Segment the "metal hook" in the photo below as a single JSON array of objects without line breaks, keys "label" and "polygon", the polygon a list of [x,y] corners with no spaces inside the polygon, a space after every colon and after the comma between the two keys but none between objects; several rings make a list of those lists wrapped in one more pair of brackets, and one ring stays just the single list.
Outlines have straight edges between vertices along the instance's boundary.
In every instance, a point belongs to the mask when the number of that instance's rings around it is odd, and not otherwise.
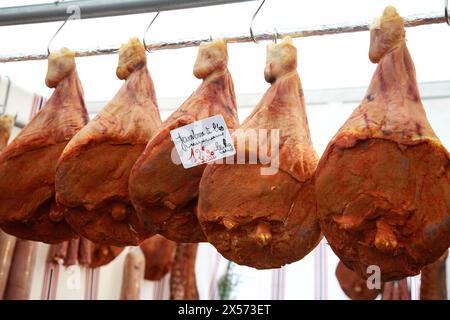
[{"label": "metal hook", "polygon": [[149,29],[156,19],[160,13],[159,11],[158,11],[151,21],[147,28],[146,29],[144,33],[143,39],[143,43],[144,47],[146,50],[146,51],[150,53],[151,52],[148,48],[146,43],[145,40],[146,35]]},{"label": "metal hook", "polygon": [[253,23],[261,8],[264,4],[266,0],[263,0],[254,14],[251,20],[250,29],[250,34],[251,38],[254,43],[258,44],[259,42],[255,39],[252,27],[253,25]]},{"label": "metal hook", "polygon": [[62,24],[57,30],[53,36],[51,38],[48,43],[47,48],[47,54],[49,57],[50,53],[50,46],[52,42],[70,18],[72,16],[69,16]]},{"label": "metal hook", "polygon": [[276,28],[274,28],[274,43],[277,43],[277,38],[278,40],[279,36],[278,32]]},{"label": "metal hook", "polygon": [[448,0],[445,0],[445,18],[448,25],[450,26],[450,19],[448,11]]}]

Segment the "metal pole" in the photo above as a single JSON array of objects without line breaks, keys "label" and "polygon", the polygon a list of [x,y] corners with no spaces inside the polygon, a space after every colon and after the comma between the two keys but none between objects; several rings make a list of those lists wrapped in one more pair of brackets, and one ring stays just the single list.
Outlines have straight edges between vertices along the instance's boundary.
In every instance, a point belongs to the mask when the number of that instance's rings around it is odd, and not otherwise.
[{"label": "metal pole", "polygon": [[[350,23],[323,25],[304,28],[280,30],[277,33],[279,37],[289,36],[293,38],[348,33],[364,31],[368,31],[370,27],[370,23],[366,22],[360,22],[358,23]],[[443,13],[427,13],[429,14],[414,15],[405,17],[405,27],[413,27],[432,24],[445,23],[446,19]],[[170,49],[174,49],[198,46],[202,41],[209,41],[209,38],[192,39],[167,42],[150,43],[147,47],[150,51]],[[42,60],[47,59],[47,52],[32,53],[13,55],[0,55],[0,63],[21,61]],[[119,45],[103,48],[94,48],[75,50],[77,57],[83,57],[112,54],[118,53]],[[253,40],[249,34],[235,35],[220,37],[229,43],[239,43],[252,42]],[[274,35],[273,31],[259,33],[254,36],[256,40],[274,40]]]},{"label": "metal pole", "polygon": [[68,8],[77,7],[83,19],[104,17],[151,12],[192,8],[251,1],[256,0],[87,0],[75,0],[70,1],[41,4],[0,8],[0,26],[15,25],[58,21],[62,21],[68,18]]}]

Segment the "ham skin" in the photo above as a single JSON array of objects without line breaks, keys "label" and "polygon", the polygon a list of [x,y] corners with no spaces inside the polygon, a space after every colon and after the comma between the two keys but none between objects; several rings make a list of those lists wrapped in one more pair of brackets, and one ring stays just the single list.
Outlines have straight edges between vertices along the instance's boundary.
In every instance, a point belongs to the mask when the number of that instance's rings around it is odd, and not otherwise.
[{"label": "ham skin", "polygon": [[82,236],[96,243],[117,246],[137,245],[151,235],[140,222],[130,201],[128,191],[128,179],[131,168],[152,135],[160,125],[161,121],[157,106],[153,83],[146,65],[146,50],[137,38],[133,38],[119,49],[119,65],[116,72],[119,79],[125,79],[125,82],[113,99],[69,142],[59,160],[56,173],[56,190],[58,203],[65,208],[65,218],[74,230]]},{"label": "ham skin", "polygon": [[366,271],[371,264],[380,267],[382,281],[391,281],[418,274],[422,267],[438,259],[450,245],[450,155],[439,140],[428,121],[419,94],[414,65],[406,45],[404,22],[393,7],[386,7],[378,27],[372,28],[369,55],[371,61],[378,64],[365,98],[331,140],[320,160],[316,174],[316,193],[318,201],[318,214],[322,229],[331,247],[345,265],[366,279],[369,275]]},{"label": "ham skin", "polygon": [[[289,37],[280,42],[268,46],[265,78],[271,85],[252,113],[232,135],[238,153],[245,148],[245,164],[239,164],[240,158],[236,159],[234,164],[209,164],[205,170],[200,183],[200,195],[198,209],[198,217],[207,239],[226,258],[240,264],[260,269],[277,268],[301,259],[313,249],[321,240],[322,236],[316,214],[316,201],[314,191],[313,178],[318,158],[311,141],[301,83],[297,71],[297,50]],[[268,130],[268,135],[272,134],[269,130],[279,130],[279,157],[277,170],[267,174],[263,171],[269,166],[261,164],[260,151],[271,154],[271,139],[266,142],[258,137],[258,145],[249,140],[249,130],[256,130],[256,137],[260,130]],[[259,160],[257,164],[248,163],[251,157]]]},{"label": "ham skin", "polygon": [[85,106],[81,84],[75,66],[74,53],[64,48],[57,52],[50,54],[48,61],[48,70],[46,80],[47,87],[56,88],[47,103],[21,131],[17,137],[6,147],[0,155],[0,227],[5,231],[20,238],[51,243],[55,243],[77,237],[65,220],[63,211],[55,201],[55,176],[56,164],[63,150],[69,141],[88,121],[88,116]]},{"label": "ham skin", "polygon": [[220,39],[212,42],[207,42],[200,45],[196,63],[194,67],[194,75],[203,81],[196,91],[164,122],[160,130],[149,142],[143,153],[136,162],[131,172],[129,186],[132,202],[141,219],[149,231],[160,234],[173,241],[194,243],[206,240],[200,227],[196,216],[199,182],[203,172],[205,165],[184,169],[181,164],[175,164],[172,160],[172,151],[175,145],[171,140],[170,131],[174,129],[208,117],[221,114],[224,118],[228,128],[232,130],[238,126],[237,110],[233,84],[231,76],[227,68],[228,56],[226,43]]}]

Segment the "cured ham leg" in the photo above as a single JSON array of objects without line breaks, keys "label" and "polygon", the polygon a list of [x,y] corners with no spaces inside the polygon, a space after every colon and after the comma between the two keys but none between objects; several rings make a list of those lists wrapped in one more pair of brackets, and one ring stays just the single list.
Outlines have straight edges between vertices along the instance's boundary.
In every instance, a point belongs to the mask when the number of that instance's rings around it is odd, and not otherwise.
[{"label": "cured ham leg", "polygon": [[174,257],[175,247],[176,249],[176,243],[163,237],[159,235],[155,235],[141,243],[140,247],[145,257],[145,279],[153,281],[159,281],[171,270]]},{"label": "cured ham leg", "polygon": [[170,300],[198,300],[199,298],[196,282],[195,266],[198,244],[182,243],[178,243],[176,249],[173,267],[170,280]]},{"label": "cured ham leg", "polygon": [[404,22],[393,7],[387,7],[377,24],[372,26],[369,54],[371,61],[378,64],[364,100],[331,140],[319,163],[316,175],[316,190],[319,217],[323,231],[332,249],[347,266],[364,277],[368,278],[367,267],[374,264],[380,267],[383,282],[418,274],[422,267],[438,259],[450,245],[450,155],[439,140],[428,122],[419,94],[414,65],[406,45]]},{"label": "cured ham leg", "polygon": [[357,274],[353,271],[348,268],[340,261],[339,262],[335,272],[336,276],[341,287],[344,292],[350,299],[355,300],[372,300],[376,298],[379,294],[381,290],[373,289],[369,289],[367,285],[366,280],[362,278]]},{"label": "cured ham leg", "polygon": [[83,92],[75,66],[74,53],[65,48],[60,51],[50,54],[48,61],[48,70],[46,80],[47,87],[56,88],[47,103],[25,127],[20,133],[3,151],[0,155],[0,227],[6,232],[21,238],[26,239],[54,243],[73,238],[75,235],[64,219],[63,213],[55,201],[54,183],[56,163],[68,141],[87,123],[88,117],[83,98]]},{"label": "cured ham leg", "polygon": [[142,226],[129,199],[128,190],[128,178],[132,166],[161,122],[152,81],[146,65],[146,51],[138,39],[134,38],[119,49],[119,65],[116,72],[119,79],[125,79],[125,83],[114,97],[89,124],[84,127],[68,144],[59,160],[56,175],[56,189],[58,203],[66,208],[65,218],[76,232],[96,243],[119,246],[136,245],[151,235]]},{"label": "cured ham leg", "polygon": [[148,230],[155,233],[159,233],[168,239],[178,242],[200,242],[206,240],[196,218],[196,212],[199,182],[204,169],[205,165],[184,169],[181,164],[175,164],[172,159],[172,151],[174,147],[170,134],[171,130],[214,115],[222,115],[229,129],[235,129],[238,124],[237,111],[233,84],[231,76],[227,68],[228,56],[226,43],[220,40],[201,44],[194,68],[194,75],[203,81],[196,91],[164,122],[161,128],[148,144],[144,152],[138,159],[131,172],[129,189],[132,201],[135,208]]},{"label": "cured ham leg", "polygon": [[445,254],[435,262],[431,264],[424,267],[421,271],[420,300],[447,300],[447,282],[446,267],[446,263],[448,252],[445,252]]},{"label": "cured ham leg", "polygon": [[4,300],[28,300],[29,298],[33,277],[36,260],[37,243],[32,241],[17,239],[12,263],[6,289],[4,295]]},{"label": "cured ham leg", "polygon": [[[252,113],[233,135],[238,156],[241,150],[245,148],[246,164],[212,164],[207,166],[200,183],[200,195],[198,209],[198,217],[207,239],[224,257],[237,263],[260,269],[275,268],[301,259],[318,244],[322,237],[315,211],[316,202],[312,180],[318,160],[311,141],[301,84],[297,71],[297,51],[290,38],[286,38],[282,42],[268,46],[265,79],[272,84]],[[264,164],[261,154],[272,154],[272,168]],[[249,163],[251,158],[259,160],[257,164]],[[274,133],[279,132],[278,145]]]}]

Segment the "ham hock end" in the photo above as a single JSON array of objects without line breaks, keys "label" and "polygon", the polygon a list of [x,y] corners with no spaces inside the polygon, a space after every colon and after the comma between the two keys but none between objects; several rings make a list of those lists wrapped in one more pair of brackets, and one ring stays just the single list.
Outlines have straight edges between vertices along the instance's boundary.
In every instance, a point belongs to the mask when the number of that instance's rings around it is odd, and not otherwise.
[{"label": "ham hock end", "polygon": [[77,237],[65,220],[63,211],[55,200],[55,189],[54,185],[56,165],[61,154],[69,141],[88,121],[88,116],[85,106],[82,87],[75,66],[74,53],[67,49],[63,49],[49,55],[48,62],[48,70],[46,78],[46,85],[55,89],[47,103],[21,131],[17,137],[4,149],[0,156],[0,225],[3,230],[19,238],[50,243],[54,243]]},{"label": "ham hock end", "polygon": [[[291,40],[287,38],[281,42],[268,47],[266,68],[264,73],[265,79],[272,84],[252,113],[233,134],[236,151],[245,148],[246,161],[243,165],[236,162],[241,160],[236,158],[235,164],[209,164],[205,170],[200,185],[200,196],[198,208],[198,217],[207,239],[224,257],[237,263],[260,269],[276,268],[301,259],[317,245],[322,237],[316,214],[316,202],[313,182],[313,178],[318,158],[311,141],[301,83],[296,70],[297,64],[297,51]],[[268,166],[261,163],[259,148],[268,149],[275,141],[258,138],[258,143],[252,143],[249,132],[279,129],[279,149],[274,151],[279,153],[279,168],[272,174],[262,174]],[[251,156],[258,160],[258,164],[248,163]],[[246,142],[237,146],[237,141]]]},{"label": "ham hock end", "polygon": [[366,271],[369,265],[380,266],[382,281],[391,281],[418,274],[422,267],[437,260],[450,246],[450,155],[441,143],[428,122],[419,94],[414,65],[406,45],[403,20],[393,7],[387,7],[382,16],[371,29],[370,60],[378,64],[365,98],[330,142],[320,161],[316,174],[316,193],[318,201],[318,213],[322,229],[333,250],[347,266],[365,278],[369,276]]},{"label": "ham hock end", "polygon": [[56,189],[58,203],[65,208],[65,218],[74,230],[82,236],[98,244],[117,246],[137,245],[151,235],[139,220],[129,198],[128,191],[128,179],[132,166],[161,122],[157,106],[153,83],[146,65],[146,51],[138,39],[134,38],[119,49],[119,66],[116,73],[120,79],[125,79],[125,83],[114,97],[89,124],[84,127],[68,144],[59,160],[56,175]]}]

